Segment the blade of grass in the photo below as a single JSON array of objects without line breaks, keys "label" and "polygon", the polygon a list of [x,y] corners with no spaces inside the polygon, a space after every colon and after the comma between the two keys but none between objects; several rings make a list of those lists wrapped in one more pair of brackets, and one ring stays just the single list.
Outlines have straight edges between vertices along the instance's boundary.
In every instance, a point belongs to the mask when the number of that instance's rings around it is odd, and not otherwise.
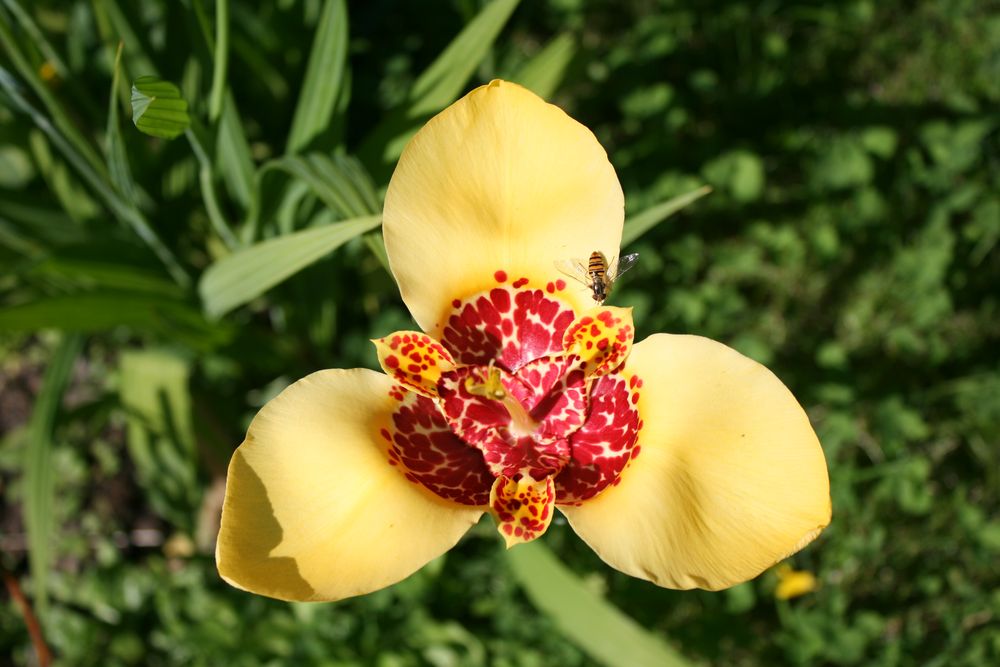
[{"label": "blade of grass", "polygon": [[59,406],[70,377],[73,365],[82,347],[82,337],[70,334],[60,341],[46,370],[41,389],[36,399],[30,420],[28,446],[24,463],[24,518],[29,549],[29,557],[35,606],[40,618],[45,619],[47,608],[48,574],[53,561],[51,547],[56,526],[53,511],[55,488],[55,474],[52,458],[52,443]]},{"label": "blade of grass", "polygon": [[520,70],[511,79],[531,90],[541,97],[547,99],[555,93],[564,78],[566,71],[576,52],[576,43],[572,34],[564,33],[554,38],[537,54],[522,66]]},{"label": "blade of grass", "polygon": [[253,195],[255,169],[246,135],[232,93],[227,91],[223,107],[223,111],[216,142],[216,153],[224,182],[231,197],[246,209],[250,207]]},{"label": "blade of grass", "polygon": [[43,131],[57,148],[90,186],[101,198],[116,218],[130,226],[133,230],[154,252],[177,283],[185,287],[190,284],[190,279],[173,254],[162,242],[144,216],[133,203],[122,200],[109,183],[107,174],[103,171],[99,172],[91,168],[87,161],[47,118],[23,97],[15,80],[7,70],[0,66],[0,87],[12,103],[12,108],[16,108],[29,117],[39,129]]},{"label": "blade of grass", "polygon": [[364,205],[370,212],[376,213],[382,210],[381,201],[371,177],[360,162],[352,156],[346,155],[338,155],[334,158],[344,174],[351,180],[356,190],[362,197],[364,201]]},{"label": "blade of grass", "polygon": [[101,212],[101,208],[90,195],[89,191],[79,181],[72,170],[67,167],[66,163],[53,153],[50,143],[44,134],[36,129],[28,131],[27,142],[39,174],[43,177],[49,190],[69,216],[78,222],[82,222],[96,218]]},{"label": "blade of grass", "polygon": [[540,611],[548,615],[566,636],[595,660],[609,667],[687,667],[690,663],[660,638],[643,630],[638,624],[607,601],[585,586],[576,575],[564,566],[542,542],[534,541],[509,550],[507,554],[513,570],[529,598]]},{"label": "blade of grass", "polygon": [[51,64],[57,75],[63,79],[69,79],[69,69],[53,47],[40,30],[28,12],[24,10],[16,0],[2,0],[21,25],[33,43],[39,50],[47,62]]},{"label": "blade of grass", "polygon": [[363,239],[366,245],[387,273],[391,276],[392,274],[384,242],[384,238],[382,234],[377,232],[370,232],[364,235]]},{"label": "blade of grass", "polygon": [[388,178],[388,167],[398,159],[403,147],[426,118],[444,108],[458,97],[466,83],[489,52],[495,40],[518,4],[518,0],[493,0],[465,27],[415,82],[403,107],[388,115],[365,140],[357,154],[379,183]]},{"label": "blade of grass", "polygon": [[[350,166],[346,158],[335,163],[324,155],[318,154],[311,154],[300,156],[287,156],[275,159],[262,166],[258,172],[255,191],[260,193],[262,179],[269,173],[274,171],[286,173],[294,179],[306,184],[319,199],[331,210],[343,217],[360,217],[377,213],[379,209],[378,205],[370,206],[370,197],[366,196],[362,190],[355,185],[357,174],[348,173]],[[250,213],[247,225],[255,228],[259,211],[257,203]]]},{"label": "blade of grass", "polygon": [[[216,136],[215,153],[218,160],[218,170],[221,174],[227,190],[233,199],[246,209],[251,207],[254,170],[249,144],[231,91],[227,85],[222,103],[222,113]],[[220,48],[218,39],[212,36],[207,16],[201,1],[195,1],[193,5],[195,15],[209,50],[215,52]],[[220,80],[217,72],[213,82],[213,95],[215,83]],[[227,26],[225,36],[228,43],[229,31]],[[221,29],[222,24],[217,22],[216,26],[217,30]],[[228,4],[225,10],[228,21]],[[228,59],[228,45],[225,52]]]},{"label": "blade of grass", "polygon": [[158,71],[154,63],[145,50],[139,33],[133,30],[124,13],[114,0],[93,0],[95,18],[102,33],[108,41],[124,41],[126,45],[125,58],[130,64],[129,71],[146,75],[157,75]]},{"label": "blade of grass", "polygon": [[486,5],[422,74],[415,82],[409,96],[408,114],[412,117],[418,117],[439,111],[456,99],[467,81],[490,50],[495,40],[520,0],[494,0]]},{"label": "blade of grass", "polygon": [[713,190],[708,186],[704,186],[651,207],[642,212],[629,217],[625,222],[621,244],[623,248],[632,243],[655,226],[672,215],[695,201],[709,194]]},{"label": "blade of grass", "polygon": [[198,290],[206,311],[210,316],[218,317],[248,302],[331,252],[344,243],[378,226],[381,221],[380,216],[368,216],[308,229],[265,241],[238,251],[216,262],[205,271],[199,283]]},{"label": "blade of grass", "polygon": [[112,84],[110,92],[108,118],[106,134],[106,150],[110,176],[113,183],[121,195],[128,201],[136,201],[135,188],[121,136],[119,121],[119,109],[117,96],[120,77],[121,61],[124,46],[124,42],[119,42],[114,61]]},{"label": "blade of grass", "polygon": [[69,119],[62,106],[51,93],[21,50],[12,31],[12,25],[5,16],[0,16],[4,20],[0,20],[0,41],[6,49],[12,63],[23,79],[42,102],[49,114],[54,124],[65,137],[68,142],[78,153],[84,163],[100,177],[107,178],[104,165],[97,152]]},{"label": "blade of grass", "polygon": [[348,37],[348,18],[345,0],[327,0],[318,25],[301,92],[294,115],[285,153],[294,154],[306,147],[331,126],[336,103],[343,79],[347,59]]},{"label": "blade of grass", "polygon": [[190,127],[184,132],[199,163],[199,181],[202,195],[210,221],[214,229],[227,248],[231,250],[240,247],[241,244],[225,219],[217,199],[213,179],[212,161],[204,147],[204,143],[194,127]]},{"label": "blade of grass", "polygon": [[226,83],[229,52],[228,46],[229,38],[229,0],[216,0],[215,45],[213,63],[213,77],[209,100],[209,117],[214,122],[218,119],[222,111],[222,107],[226,90]]}]

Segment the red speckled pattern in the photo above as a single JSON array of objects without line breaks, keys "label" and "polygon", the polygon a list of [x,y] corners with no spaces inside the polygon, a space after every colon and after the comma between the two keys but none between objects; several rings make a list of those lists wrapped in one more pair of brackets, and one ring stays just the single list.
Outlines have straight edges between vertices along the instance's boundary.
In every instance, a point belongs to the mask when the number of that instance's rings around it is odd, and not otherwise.
[{"label": "red speckled pattern", "polygon": [[551,477],[538,482],[525,478],[516,480],[505,476],[497,477],[490,496],[490,509],[497,521],[499,530],[509,547],[515,544],[532,540],[539,536],[546,530],[552,519],[555,493]]},{"label": "red speckled pattern", "polygon": [[527,279],[519,279],[511,285],[504,285],[453,304],[454,310],[443,331],[443,342],[459,364],[486,364],[493,360],[508,371],[515,371],[525,364],[541,357],[563,352],[563,337],[567,328],[577,318],[572,308],[560,299],[547,295],[543,289],[527,289]]},{"label": "red speckled pattern", "polygon": [[438,379],[443,371],[455,367],[450,354],[437,340],[421,332],[404,332],[395,333],[374,341],[381,366],[385,372],[400,384],[425,396],[435,397]]},{"label": "red speckled pattern", "polygon": [[441,497],[464,505],[483,506],[488,503],[490,490],[494,480],[479,451],[469,446],[455,435],[433,401],[413,392],[407,392],[392,417],[392,427],[381,431],[381,437],[386,444],[390,465],[399,466],[410,481],[421,485]]},{"label": "red speckled pattern", "polygon": [[580,504],[616,482],[639,450],[637,439],[642,425],[636,406],[642,380],[624,375],[621,368],[634,339],[630,311],[618,308],[596,308],[578,316],[559,294],[567,286],[561,279],[539,288],[500,269],[492,274],[499,286],[464,299],[455,299],[441,343],[421,333],[401,332],[375,341],[383,367],[398,382],[389,393],[398,401],[390,429],[382,429],[390,464],[399,467],[408,479],[447,499],[467,505],[489,506],[508,545],[536,538],[549,526],[553,504]]},{"label": "red speckled pattern", "polygon": [[641,382],[634,376],[628,381],[620,372],[600,377],[592,384],[590,395],[590,409],[585,424],[570,437],[571,459],[556,478],[557,499],[560,504],[576,504],[592,497],[609,485],[617,482],[630,461],[640,453],[637,440],[642,424],[635,406]]},{"label": "red speckled pattern", "polygon": [[588,376],[603,375],[612,371],[620,366],[630,351],[634,336],[630,310],[609,307],[597,309],[575,321],[567,330],[564,340],[564,349],[579,355],[581,363],[580,367]]}]

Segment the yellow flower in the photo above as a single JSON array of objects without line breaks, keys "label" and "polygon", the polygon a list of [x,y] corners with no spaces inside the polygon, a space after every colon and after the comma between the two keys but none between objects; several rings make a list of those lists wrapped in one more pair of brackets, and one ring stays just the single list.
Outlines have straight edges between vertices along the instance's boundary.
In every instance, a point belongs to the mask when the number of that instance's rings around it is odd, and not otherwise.
[{"label": "yellow flower", "polygon": [[795,570],[785,562],[775,567],[775,573],[779,581],[774,592],[775,599],[786,600],[807,594],[816,590],[818,586],[817,578],[811,572]]},{"label": "yellow flower", "polygon": [[404,300],[422,331],[398,332],[375,341],[384,373],[358,369],[319,371],[291,385],[258,413],[230,465],[217,553],[218,571],[230,584],[261,594],[288,600],[333,600],[366,593],[399,581],[451,547],[488,510],[509,546],[539,537],[558,508],[579,535],[613,568],[667,587],[721,589],[751,578],[811,541],[830,521],[829,483],[823,452],[804,412],[787,388],[766,368],[717,342],[696,336],[657,334],[634,344],[631,310],[596,305],[588,286],[563,279],[556,262],[600,252],[617,256],[623,225],[623,193],[614,171],[592,132],[518,85],[496,81],[476,89],[428,122],[405,149],[386,193],[383,226],[389,262]]}]

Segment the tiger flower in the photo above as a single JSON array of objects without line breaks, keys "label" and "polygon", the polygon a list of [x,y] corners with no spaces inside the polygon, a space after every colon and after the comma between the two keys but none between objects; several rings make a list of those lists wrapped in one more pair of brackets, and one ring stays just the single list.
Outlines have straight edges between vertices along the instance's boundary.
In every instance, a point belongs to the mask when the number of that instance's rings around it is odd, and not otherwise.
[{"label": "tiger flower", "polygon": [[831,510],[826,461],[808,418],[791,393],[769,370],[722,344],[698,336],[658,334],[635,343],[631,309],[596,306],[587,285],[565,280],[555,266],[560,258],[618,254],[625,200],[614,170],[591,131],[519,85],[497,80],[476,89],[430,120],[405,147],[385,195],[383,230],[389,263],[407,308],[423,331],[401,331],[374,341],[382,369],[322,370],[297,381],[261,409],[230,462],[217,551],[218,572],[234,587],[285,600],[334,600],[364,594],[398,582],[453,546],[484,512],[491,513],[508,547],[540,537],[558,509],[581,538],[611,567],[668,588],[717,590],[750,579],[810,542],[830,522]]}]

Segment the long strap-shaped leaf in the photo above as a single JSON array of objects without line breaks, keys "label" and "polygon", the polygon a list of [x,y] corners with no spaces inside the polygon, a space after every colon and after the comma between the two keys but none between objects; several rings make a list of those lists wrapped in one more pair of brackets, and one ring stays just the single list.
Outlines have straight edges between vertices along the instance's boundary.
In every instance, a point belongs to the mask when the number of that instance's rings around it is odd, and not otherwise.
[{"label": "long strap-shaped leaf", "polygon": [[199,290],[205,310],[210,316],[220,316],[244,304],[318,260],[344,243],[378,226],[381,221],[380,216],[366,216],[297,232],[256,244],[233,253],[210,266],[199,281]]},{"label": "long strap-shaped leaf", "polygon": [[47,603],[47,581],[52,559],[51,547],[55,524],[53,512],[55,481],[52,458],[52,440],[58,408],[70,376],[73,364],[81,349],[83,339],[78,335],[68,335],[60,342],[46,371],[41,390],[36,399],[29,426],[29,437],[24,466],[24,514],[29,550],[29,558],[36,609],[44,621]]},{"label": "long strap-shaped leaf", "polygon": [[711,187],[703,186],[695,190],[678,196],[649,208],[626,219],[623,231],[621,246],[626,247],[652,228],[678,211],[711,192]]},{"label": "long strap-shaped leaf", "polygon": [[362,144],[358,155],[379,181],[388,176],[388,168],[400,155],[405,144],[427,117],[441,110],[456,99],[491,47],[520,0],[494,0],[489,2],[422,74],[415,82],[404,107],[388,115]]},{"label": "long strap-shaped leaf", "polygon": [[607,601],[589,589],[540,542],[534,541],[509,550],[507,554],[514,571],[528,596],[539,610],[547,614],[558,626],[566,636],[594,659],[609,667],[686,667],[690,664],[678,653],[659,638],[645,631],[631,619]]},{"label": "long strap-shaped leaf", "polygon": [[286,150],[289,154],[298,152],[304,148],[331,125],[334,115],[336,101],[341,92],[347,58],[348,36],[348,18],[345,0],[327,0],[318,25],[302,89],[294,115]]},{"label": "long strap-shaped leaf", "polygon": [[576,43],[571,33],[564,33],[552,39],[544,48],[528,61],[513,75],[512,80],[531,90],[541,97],[547,99],[553,96],[561,83],[566,71],[576,52]]}]

